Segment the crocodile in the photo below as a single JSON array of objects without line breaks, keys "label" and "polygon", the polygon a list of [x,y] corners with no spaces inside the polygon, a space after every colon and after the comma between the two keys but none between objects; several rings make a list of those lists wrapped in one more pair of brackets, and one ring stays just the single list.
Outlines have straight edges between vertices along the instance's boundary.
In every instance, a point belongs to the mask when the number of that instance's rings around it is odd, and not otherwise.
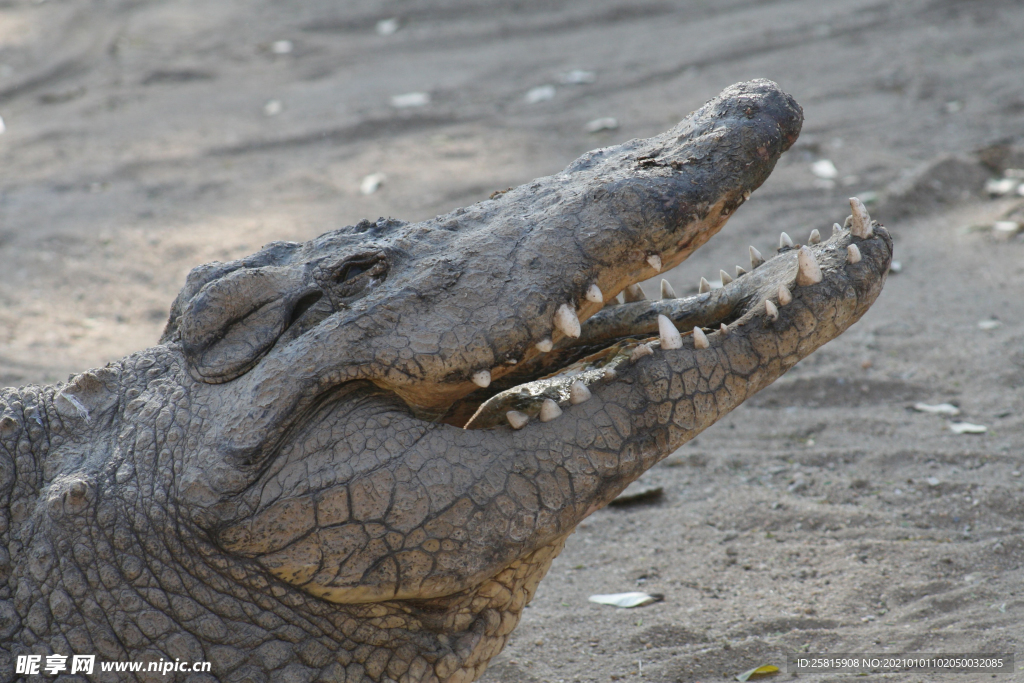
[{"label": "crocodile", "polygon": [[[502,649],[552,561],[580,521],[616,497],[630,482],[859,319],[879,295],[892,259],[892,238],[854,198],[851,216],[825,240],[816,229],[803,245],[782,234],[779,252],[767,259],[751,247],[751,264],[681,299],[663,282],[661,299],[647,298],[639,284],[677,265],[710,238],[765,180],[801,130],[803,109],[769,80],[734,84],[664,134],[589,152],[558,173],[421,223],[368,219],[303,243],[275,242],[242,259],[199,266],[188,274],[158,345],[54,385],[2,389],[0,401],[0,681],[29,680],[52,661],[65,680],[472,682]],[[158,671],[103,673],[104,662],[139,662]],[[95,655],[95,670],[71,670],[72,655]]]}]

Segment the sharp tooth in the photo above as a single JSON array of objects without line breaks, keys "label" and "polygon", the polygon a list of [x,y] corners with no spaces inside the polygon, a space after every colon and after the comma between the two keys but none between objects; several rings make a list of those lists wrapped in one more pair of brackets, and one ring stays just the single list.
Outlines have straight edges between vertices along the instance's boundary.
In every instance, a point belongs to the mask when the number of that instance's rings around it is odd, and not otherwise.
[{"label": "sharp tooth", "polygon": [[567,336],[574,338],[578,338],[581,331],[580,322],[574,309],[568,304],[562,304],[555,313],[554,320],[554,327]]},{"label": "sharp tooth", "polygon": [[662,269],[662,261],[659,255],[655,254],[647,257],[647,261],[650,266],[658,272],[660,273]]},{"label": "sharp tooth", "polygon": [[645,343],[637,346],[632,350],[630,358],[631,362],[635,362],[647,355],[653,355],[653,350],[649,344]]},{"label": "sharp tooth", "polygon": [[788,305],[792,300],[792,295],[788,288],[784,284],[779,286],[778,294],[779,304],[782,306]]},{"label": "sharp tooth", "polygon": [[850,229],[852,226],[853,221],[853,217],[854,216],[850,215],[845,220],[842,227],[845,229]]},{"label": "sharp tooth", "polygon": [[757,249],[750,245],[749,249],[751,264],[751,269],[755,269],[759,266],[765,262],[761,254]]},{"label": "sharp tooth", "polygon": [[802,246],[798,252],[798,271],[796,282],[798,286],[806,286],[819,283],[822,279],[822,274],[819,266],[812,252],[807,246]]},{"label": "sharp tooth", "polygon": [[637,283],[626,287],[623,293],[623,298],[626,303],[645,300],[646,299],[646,295],[642,288]]},{"label": "sharp tooth", "polygon": [[723,286],[724,286],[732,282],[733,278],[724,270],[720,270],[720,278],[722,282]]},{"label": "sharp tooth", "polygon": [[842,228],[839,223],[834,223],[832,228],[833,236],[840,234],[842,230]]},{"label": "sharp tooth", "polygon": [[795,245],[792,240],[786,232],[782,232],[780,236],[780,249],[787,248],[791,248]]},{"label": "sharp tooth", "polygon": [[604,299],[603,295],[599,287],[595,284],[591,284],[588,288],[585,295],[586,300],[596,303],[603,303]]},{"label": "sharp tooth", "polygon": [[472,382],[476,385],[483,388],[487,387],[491,382],[491,374],[489,370],[485,369],[475,372],[472,376]]},{"label": "sharp tooth", "polygon": [[747,271],[743,268],[737,265],[735,268],[736,278],[738,278],[747,273]]},{"label": "sharp tooth", "polygon": [[849,200],[852,211],[852,225],[851,230],[853,235],[860,238],[865,239],[872,237],[873,233],[870,217],[864,205],[859,198],[854,197]]},{"label": "sharp tooth", "polygon": [[719,332],[723,335],[728,335],[729,331],[728,327],[725,323],[721,323],[720,325]]},{"label": "sharp tooth", "polygon": [[659,334],[662,350],[669,350],[682,348],[682,338],[678,330],[669,318],[664,315],[658,315]]},{"label": "sharp tooth", "polygon": [[776,306],[769,300],[765,300],[765,307],[768,318],[774,321],[778,319],[778,310]]},{"label": "sharp tooth", "polygon": [[698,289],[698,293],[705,293],[711,291],[711,286],[709,282],[703,277],[701,277]]},{"label": "sharp tooth", "polygon": [[575,381],[570,387],[570,403],[575,405],[585,402],[591,398],[592,394],[588,387],[582,381]]},{"label": "sharp tooth", "polygon": [[808,244],[816,244],[820,243],[821,238],[820,233],[817,229],[812,230],[808,239]]},{"label": "sharp tooth", "polygon": [[678,297],[671,285],[666,279],[662,279],[660,287],[661,291],[661,299],[674,299]]},{"label": "sharp tooth", "polygon": [[861,261],[861,254],[859,249],[855,244],[851,244],[847,246],[848,258],[848,262],[851,264],[855,264]]},{"label": "sharp tooth", "polygon": [[558,404],[553,399],[544,399],[540,411],[539,416],[540,422],[549,422],[561,416],[562,411]]},{"label": "sharp tooth", "polygon": [[553,341],[549,338],[545,338],[535,344],[536,349],[542,353],[546,353],[551,351],[553,347]]},{"label": "sharp tooth", "polygon": [[693,337],[694,347],[697,349],[705,349],[709,348],[709,342],[704,332],[698,327],[693,327]]},{"label": "sharp tooth", "polygon": [[525,426],[529,420],[529,416],[519,411],[511,410],[506,413],[507,420],[513,429],[518,430]]},{"label": "sharp tooth", "polygon": [[609,381],[613,380],[617,378],[617,373],[614,369],[609,367],[604,369],[602,375],[604,380]]}]

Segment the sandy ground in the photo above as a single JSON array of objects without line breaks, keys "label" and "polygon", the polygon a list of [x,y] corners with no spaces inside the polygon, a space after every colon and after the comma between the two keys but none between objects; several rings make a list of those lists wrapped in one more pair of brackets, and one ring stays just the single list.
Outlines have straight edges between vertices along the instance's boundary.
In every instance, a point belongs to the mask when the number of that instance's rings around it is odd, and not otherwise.
[{"label": "sandy ground", "polygon": [[[979,184],[1014,160],[989,153],[983,169],[975,152],[997,143],[1024,143],[1024,8],[1018,0],[856,0],[590,1],[406,0],[327,2],[4,0],[0,7],[0,235],[0,386],[53,381],[155,343],[184,274],[198,263],[244,255],[273,239],[304,239],[369,216],[420,220],[560,169],[585,150],[662,131],[732,82],[762,76],[776,80],[805,106],[805,132],[765,186],[702,251],[667,276],[680,293],[745,259],[748,243],[770,252],[783,229],[799,240],[846,217],[846,196],[878,196],[873,213],[893,231],[901,268],[863,321],[645,476],[665,493],[656,503],[598,511],[571,538],[508,646],[484,677],[488,681],[717,681],[796,652],[1016,652],[1016,673],[996,677],[1024,681],[1024,318],[1024,240],[966,228],[1000,219],[1018,204],[984,196]],[[630,611],[589,604],[589,594],[631,590],[663,593],[665,601]],[[911,411],[917,401],[958,404],[962,420],[989,427],[983,435],[957,435],[948,418]],[[855,680],[991,680],[991,674],[868,674]],[[417,92],[430,96],[422,107],[395,107],[392,97]],[[387,176],[375,194],[363,195],[359,183],[373,172]],[[831,181],[814,176],[811,165],[828,158],[838,171]],[[588,134],[587,123],[614,116],[618,128]],[[553,85],[553,98],[530,103],[528,92]],[[593,72],[592,82],[565,83],[573,69]],[[853,680],[854,674],[799,675],[806,680]],[[963,160],[934,164],[947,154]]]}]

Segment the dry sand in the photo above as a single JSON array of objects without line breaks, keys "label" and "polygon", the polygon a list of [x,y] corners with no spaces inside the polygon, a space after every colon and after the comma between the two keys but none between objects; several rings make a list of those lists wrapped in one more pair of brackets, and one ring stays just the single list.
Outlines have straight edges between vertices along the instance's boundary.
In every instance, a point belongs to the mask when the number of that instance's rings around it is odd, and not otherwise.
[{"label": "dry sand", "polygon": [[[274,239],[304,239],[369,216],[422,219],[560,169],[585,150],[662,131],[732,82],[761,76],[776,80],[805,106],[805,132],[765,186],[700,253],[667,275],[680,294],[745,260],[748,243],[768,253],[783,229],[799,241],[845,217],[847,196],[882,193],[872,211],[892,230],[902,267],[864,320],[646,475],[666,492],[658,503],[598,511],[571,537],[508,646],[484,677],[488,681],[664,681],[720,681],[762,663],[780,663],[785,652],[1016,652],[1016,674],[997,677],[1024,681],[1024,398],[1024,240],[964,229],[997,219],[1016,205],[1012,199],[990,200],[978,188],[991,171],[978,165],[976,151],[994,143],[1024,141],[1024,10],[1019,0],[625,2],[587,1],[259,2],[0,1],[0,205],[0,386],[54,381],[154,343],[187,269],[208,260],[239,257]],[[631,611],[589,604],[587,595],[641,589],[665,594],[664,602]],[[984,435],[956,435],[949,418],[910,411],[917,401],[959,404],[962,419],[989,427]],[[992,680],[990,674],[872,674],[855,680]],[[424,106],[397,109],[390,98],[417,91],[430,95]],[[831,187],[810,171],[823,158],[838,168]],[[387,176],[375,194],[360,194],[360,181],[373,172]],[[588,121],[614,116],[619,128],[588,134]],[[562,83],[573,69],[593,72],[593,83]],[[529,91],[554,85],[553,98],[530,104]],[[801,676],[805,680],[853,680],[854,675]],[[947,154],[964,159],[926,167]]]}]

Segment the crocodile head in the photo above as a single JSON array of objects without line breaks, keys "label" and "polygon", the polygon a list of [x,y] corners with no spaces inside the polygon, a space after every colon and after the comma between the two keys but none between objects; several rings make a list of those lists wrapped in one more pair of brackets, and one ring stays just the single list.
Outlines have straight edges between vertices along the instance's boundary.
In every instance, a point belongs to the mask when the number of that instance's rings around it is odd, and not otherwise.
[{"label": "crocodile head", "polygon": [[[231,583],[206,601],[216,613],[218,600],[253,601],[299,625],[308,640],[332,644],[325,664],[375,680],[472,680],[501,648],[555,554],[576,525],[650,467],[856,321],[880,293],[891,258],[891,239],[854,201],[854,216],[827,240],[783,248],[766,262],[752,251],[752,269],[690,298],[641,299],[636,284],[678,264],[714,234],[764,180],[798,135],[803,111],[771,81],[759,80],[732,86],[665,134],[588,153],[560,172],[420,224],[384,219],[335,230],[303,244],[277,242],[242,260],[201,266],[191,273],[175,304],[153,369],[127,358],[117,371],[147,378],[113,413],[118,432],[112,447],[126,464],[108,463],[107,498],[129,497],[159,536],[176,529],[169,558],[205,586],[229,576]],[[57,398],[70,421],[89,398],[77,380]],[[250,631],[218,635],[243,650]],[[142,503],[139,490],[161,493]]]}]

